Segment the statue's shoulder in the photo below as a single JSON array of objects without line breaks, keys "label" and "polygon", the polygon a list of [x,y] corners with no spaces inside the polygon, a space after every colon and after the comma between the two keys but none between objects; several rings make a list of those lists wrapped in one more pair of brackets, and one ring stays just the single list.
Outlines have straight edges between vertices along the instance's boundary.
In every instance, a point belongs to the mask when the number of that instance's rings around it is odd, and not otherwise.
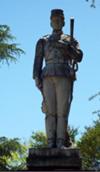
[{"label": "statue's shoulder", "polygon": [[36,46],[37,44],[37,48],[38,47],[44,46],[48,40],[50,36],[49,34],[47,35],[45,35],[38,39]]},{"label": "statue's shoulder", "polygon": [[51,35],[45,35],[41,37],[37,40],[37,45],[41,45],[41,44],[45,43],[45,42],[49,37]]},{"label": "statue's shoulder", "polygon": [[[63,41],[68,42],[70,42],[71,38],[71,36],[67,34],[62,34],[62,36],[61,36]],[[73,42],[76,46],[78,43],[78,41],[74,38],[73,37]]]},{"label": "statue's shoulder", "polygon": [[50,34],[46,35],[45,35],[40,38],[38,38],[40,39],[36,42],[40,44],[43,43],[44,43],[49,39],[50,35]]},{"label": "statue's shoulder", "polygon": [[44,41],[48,40],[50,38],[50,34],[46,34],[48,35],[44,35],[42,38]]},{"label": "statue's shoulder", "polygon": [[70,37],[71,39],[70,35],[66,34],[62,34],[61,37],[62,40],[65,41],[70,41]]}]

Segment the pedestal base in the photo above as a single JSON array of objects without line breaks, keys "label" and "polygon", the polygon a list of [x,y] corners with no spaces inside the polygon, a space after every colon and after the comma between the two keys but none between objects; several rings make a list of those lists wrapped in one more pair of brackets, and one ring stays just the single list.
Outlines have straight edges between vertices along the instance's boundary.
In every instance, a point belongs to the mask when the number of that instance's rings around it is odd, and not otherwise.
[{"label": "pedestal base", "polygon": [[79,149],[73,148],[62,149],[54,148],[50,149],[48,148],[36,149],[30,148],[29,150],[29,154],[27,158],[27,164],[28,170],[80,170],[81,168],[81,160],[80,156]]}]

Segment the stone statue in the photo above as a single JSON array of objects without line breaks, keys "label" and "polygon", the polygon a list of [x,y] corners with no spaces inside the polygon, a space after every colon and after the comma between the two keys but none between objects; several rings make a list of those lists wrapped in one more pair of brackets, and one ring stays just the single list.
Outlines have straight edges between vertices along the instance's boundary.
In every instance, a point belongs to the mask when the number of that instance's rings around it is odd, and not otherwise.
[{"label": "stone statue", "polygon": [[[73,41],[71,41],[71,36],[63,33],[62,29],[65,24],[63,10],[59,9],[53,9],[51,12],[50,23],[51,21],[51,26],[53,30],[51,34],[49,35],[44,36],[40,39],[38,41],[36,47],[35,57],[33,71],[33,79],[35,79],[36,86],[39,88],[42,93],[43,97],[42,109],[45,114],[46,114],[45,119],[45,123],[48,142],[48,148],[63,148],[68,147],[71,145],[67,130],[68,122],[68,118],[70,106],[72,98],[72,93],[73,83],[76,78],[75,70],[74,69],[73,64],[78,64],[76,63],[81,62],[83,54],[79,47],[79,45],[77,41],[73,38]],[[43,64],[43,59],[45,62],[45,67]]]}]

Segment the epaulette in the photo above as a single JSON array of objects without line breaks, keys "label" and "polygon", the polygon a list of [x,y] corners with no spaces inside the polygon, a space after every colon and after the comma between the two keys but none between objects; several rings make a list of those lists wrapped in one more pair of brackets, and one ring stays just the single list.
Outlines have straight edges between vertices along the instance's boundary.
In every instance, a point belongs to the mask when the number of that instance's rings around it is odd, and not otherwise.
[{"label": "epaulette", "polygon": [[[67,34],[62,34],[62,36],[61,36],[64,41],[66,41],[70,42],[71,36]],[[78,43],[76,39],[74,37],[73,40],[74,44],[76,44],[77,46]]]},{"label": "epaulette", "polygon": [[45,35],[40,38],[37,42],[37,44],[39,43],[42,44],[40,43],[45,43],[46,39],[47,41],[50,36],[49,34],[47,35]]},{"label": "epaulette", "polygon": [[67,34],[62,34],[61,37],[64,41],[70,41],[71,36]]},{"label": "epaulette", "polygon": [[70,35],[66,34],[62,34],[61,37],[64,41],[70,41]]},{"label": "epaulette", "polygon": [[41,38],[44,39],[45,39],[45,40],[49,38],[50,36],[50,34],[46,34],[48,35],[45,35]]}]

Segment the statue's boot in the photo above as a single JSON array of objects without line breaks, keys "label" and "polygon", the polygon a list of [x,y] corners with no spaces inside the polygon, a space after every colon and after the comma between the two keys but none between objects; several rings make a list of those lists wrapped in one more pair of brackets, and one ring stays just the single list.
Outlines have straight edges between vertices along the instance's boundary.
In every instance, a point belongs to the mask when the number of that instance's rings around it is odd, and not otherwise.
[{"label": "statue's boot", "polygon": [[64,116],[58,116],[57,121],[57,141],[56,139],[57,148],[65,148],[66,146],[66,139],[67,125],[66,117]]},{"label": "statue's boot", "polygon": [[46,125],[45,123],[47,136],[48,144],[48,148],[52,148],[56,147],[56,117],[57,116],[53,115],[49,114],[51,115],[46,115],[45,121]]}]

